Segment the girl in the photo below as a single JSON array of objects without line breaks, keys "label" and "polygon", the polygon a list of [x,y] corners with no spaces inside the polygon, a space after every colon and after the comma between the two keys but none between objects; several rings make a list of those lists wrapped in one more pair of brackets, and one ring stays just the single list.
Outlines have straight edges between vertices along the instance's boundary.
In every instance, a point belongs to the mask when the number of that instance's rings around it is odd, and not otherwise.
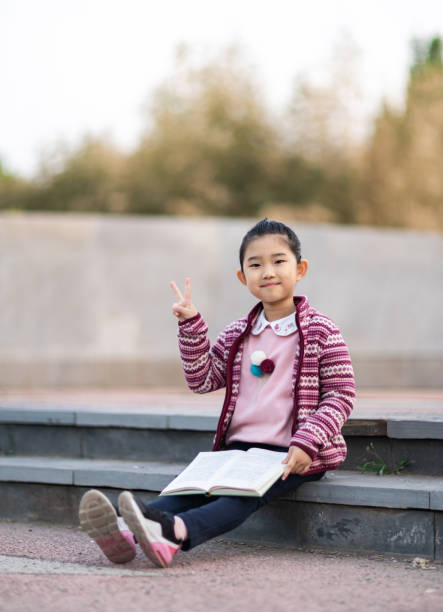
[{"label": "girl", "polygon": [[327,470],[335,469],[346,458],[346,445],[340,431],[352,409],[355,392],[353,372],[348,350],[338,329],[331,320],[310,306],[306,297],[294,295],[295,285],[307,274],[308,262],[302,258],[299,239],[290,228],[281,223],[264,219],[256,224],[244,237],[240,249],[240,267],[236,276],[259,301],[247,316],[232,323],[223,330],[212,348],[207,337],[207,324],[192,302],[190,279],[186,279],[184,297],[173,281],[171,285],[177,299],[171,308],[178,321],[179,349],[188,386],[199,394],[225,387],[226,393],[214,440],[213,451],[256,447],[285,452],[285,472],[262,497],[183,495],[161,497],[147,505],[137,501],[129,491],[119,496],[119,511],[126,524],[126,528],[105,496],[94,490],[85,493],[80,506],[81,525],[113,562],[125,562],[135,557],[135,539],[155,565],[167,567],[178,550],[188,550],[239,525],[252,513],[262,506],[293,491],[305,482],[319,480]]}]

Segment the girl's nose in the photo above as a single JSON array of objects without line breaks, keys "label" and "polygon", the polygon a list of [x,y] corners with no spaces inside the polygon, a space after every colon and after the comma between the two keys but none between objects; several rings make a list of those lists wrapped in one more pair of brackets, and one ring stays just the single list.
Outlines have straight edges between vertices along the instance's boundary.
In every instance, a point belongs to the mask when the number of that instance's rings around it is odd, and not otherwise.
[{"label": "girl's nose", "polygon": [[274,275],[274,270],[272,266],[264,266],[263,269],[263,277],[266,278],[273,277]]}]

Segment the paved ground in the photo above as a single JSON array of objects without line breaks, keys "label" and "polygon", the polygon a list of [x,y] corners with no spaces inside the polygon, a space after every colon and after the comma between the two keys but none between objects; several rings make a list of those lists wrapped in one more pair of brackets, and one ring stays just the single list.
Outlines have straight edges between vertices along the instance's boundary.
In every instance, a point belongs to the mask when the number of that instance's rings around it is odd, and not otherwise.
[{"label": "paved ground", "polygon": [[[59,390],[49,389],[35,389],[30,391],[16,390],[0,390],[0,406],[10,407],[17,405],[31,408],[66,409],[74,407],[78,410],[108,410],[159,411],[190,412],[209,414],[219,414],[223,402],[224,390],[202,395],[195,394],[185,388],[160,388],[150,389],[124,389],[120,390],[90,389],[63,389]],[[358,389],[353,416],[364,418],[368,416],[378,417],[418,415],[443,415],[443,389],[414,389],[396,390],[390,389],[370,390]]]},{"label": "paved ground", "polygon": [[306,551],[268,545],[213,540],[187,553],[179,553],[173,565],[167,569],[154,568],[141,552],[134,561],[123,566],[112,565],[80,529],[32,523],[0,522],[0,612],[7,612],[123,611],[158,610],[173,612],[242,611],[257,610],[274,612],[300,610],[307,612],[389,611],[396,612],[440,612],[443,608],[443,565],[416,561],[416,568],[412,559]]}]

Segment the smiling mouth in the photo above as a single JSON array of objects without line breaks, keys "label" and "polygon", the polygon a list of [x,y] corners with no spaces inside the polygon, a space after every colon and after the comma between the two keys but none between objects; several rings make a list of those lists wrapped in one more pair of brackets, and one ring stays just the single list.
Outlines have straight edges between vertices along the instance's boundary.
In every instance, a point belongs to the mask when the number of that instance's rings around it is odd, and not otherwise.
[{"label": "smiling mouth", "polygon": [[271,282],[273,283],[267,283],[262,285],[261,287],[264,288],[262,287],[276,286],[280,284],[281,283],[275,282]]}]

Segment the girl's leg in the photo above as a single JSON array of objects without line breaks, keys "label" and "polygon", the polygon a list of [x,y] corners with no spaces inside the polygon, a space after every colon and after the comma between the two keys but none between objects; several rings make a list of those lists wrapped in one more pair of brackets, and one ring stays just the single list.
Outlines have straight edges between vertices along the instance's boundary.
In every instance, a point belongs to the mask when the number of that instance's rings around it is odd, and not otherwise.
[{"label": "girl's leg", "polygon": [[184,542],[182,546],[183,550],[188,550],[212,538],[216,537],[233,529],[245,521],[248,516],[258,509],[260,505],[259,498],[255,497],[229,496],[214,496],[213,501],[210,503],[178,513],[177,516],[182,519],[186,526],[188,537]]},{"label": "girl's leg", "polygon": [[320,472],[306,476],[302,476],[295,474],[290,474],[284,482],[280,477],[261,499],[261,505],[264,505],[273,501],[285,495],[287,495],[294,491],[306,482],[311,482],[319,480],[324,476],[325,472]]},{"label": "girl's leg", "polygon": [[186,525],[179,514],[188,510],[200,507],[215,500],[213,497],[198,495],[178,495],[167,497],[160,497],[149,504],[145,504],[140,500],[136,500],[144,516],[151,519],[157,511],[165,513],[171,518],[173,535],[180,541],[186,540],[188,536]]},{"label": "girl's leg", "polygon": [[[316,480],[322,477],[323,473],[310,476],[291,475],[283,482],[280,478],[263,497],[221,496],[208,497],[200,496],[172,496],[159,499],[149,504],[140,506],[129,491],[119,495],[119,508],[121,513],[146,555],[157,565],[164,567],[169,566],[179,549],[188,550],[209,539],[229,531],[243,523],[246,518],[260,507],[279,497],[292,491],[305,482]],[[177,516],[183,521],[187,532],[187,538],[183,541],[179,541],[175,529],[175,520]]]},{"label": "girl's leg", "polygon": [[[118,505],[120,513],[147,557],[157,566],[166,567],[170,564],[174,556],[182,546],[183,541],[187,536],[186,524],[173,512],[205,502],[199,494],[198,499],[189,501],[176,499],[171,501],[162,499],[147,505],[135,499],[129,491],[124,491],[119,496]],[[181,526],[182,532],[178,533],[177,528]],[[155,506],[162,506],[162,510]],[[184,496],[190,498],[194,496]]]},{"label": "girl's leg", "polygon": [[[180,548],[187,550],[208,539],[233,528],[242,522],[252,512],[258,507],[258,498],[186,496],[170,496],[146,505],[136,501],[131,492],[125,491],[119,495],[119,511],[146,555],[153,563],[162,567],[167,567]],[[178,518],[183,520],[187,533],[187,538],[183,541],[179,541],[175,528],[175,520]]]},{"label": "girl's leg", "polygon": [[318,480],[324,475],[324,472],[307,476],[292,474],[284,481],[279,478],[263,497],[231,496],[216,496],[204,497],[199,495],[183,496],[173,496],[161,498],[146,506],[144,513],[149,518],[149,508],[168,512],[181,518],[185,523],[189,537],[183,542],[182,549],[188,550],[209,539],[230,531],[244,522],[248,516],[264,505],[295,490],[302,484],[306,482]]},{"label": "girl's leg", "polygon": [[177,515],[182,512],[203,506],[214,501],[213,496],[199,495],[175,495],[160,497],[151,502],[144,504],[137,500],[144,514],[146,508],[154,508],[158,510],[168,512]]}]

